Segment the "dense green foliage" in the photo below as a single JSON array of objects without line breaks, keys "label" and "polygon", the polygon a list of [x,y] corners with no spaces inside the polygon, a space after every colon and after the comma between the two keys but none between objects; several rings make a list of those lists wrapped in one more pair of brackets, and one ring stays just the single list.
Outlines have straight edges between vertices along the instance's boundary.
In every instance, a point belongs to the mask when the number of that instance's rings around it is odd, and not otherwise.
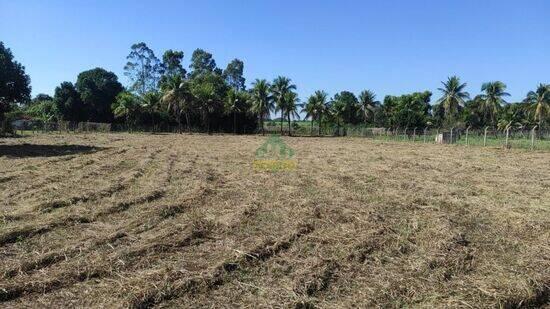
[{"label": "dense green foliage", "polygon": [[4,118],[4,114],[9,111],[14,104],[19,103],[24,104],[30,100],[31,87],[30,84],[30,77],[25,72],[25,67],[18,62],[14,60],[13,54],[9,48],[6,48],[2,42],[0,42],[0,122],[2,122]]},{"label": "dense green foliage", "polygon": [[215,131],[239,133],[246,132],[265,131],[267,121],[274,113],[281,133],[289,132],[301,115],[305,116],[313,134],[315,124],[320,135],[321,128],[339,128],[336,132],[346,134],[346,127],[370,127],[417,128],[432,127],[481,128],[489,126],[495,129],[545,127],[550,123],[550,84],[540,84],[535,90],[528,93],[524,101],[516,103],[506,103],[506,85],[500,81],[487,82],[480,87],[480,94],[471,99],[465,83],[455,76],[449,77],[438,90],[437,100],[432,104],[432,93],[428,91],[410,93],[397,96],[387,95],[380,102],[373,91],[365,90],[357,94],[344,90],[331,97],[320,89],[301,103],[297,93],[297,87],[289,77],[279,76],[270,82],[264,79],[257,79],[251,83],[251,89],[246,89],[243,60],[235,59],[228,63],[225,69],[219,68],[212,54],[202,49],[197,49],[192,53],[188,72],[183,66],[184,52],[169,49],[163,53],[162,59],[158,59],[152,49],[142,42],[131,46],[124,71],[129,80],[127,88],[123,87],[114,73],[98,68],[82,72],[78,76],[75,84],[64,82],[57,87],[53,98],[44,94],[37,95],[32,101],[29,97],[30,90],[29,79],[20,63],[14,62],[10,51],[0,44],[1,79],[6,79],[7,74],[19,86],[17,91],[7,90],[3,82],[0,97],[4,106],[11,106],[18,102],[22,109],[20,114],[46,121],[66,120],[70,121],[115,122],[130,128],[177,126],[180,132],[187,130],[210,132]]}]

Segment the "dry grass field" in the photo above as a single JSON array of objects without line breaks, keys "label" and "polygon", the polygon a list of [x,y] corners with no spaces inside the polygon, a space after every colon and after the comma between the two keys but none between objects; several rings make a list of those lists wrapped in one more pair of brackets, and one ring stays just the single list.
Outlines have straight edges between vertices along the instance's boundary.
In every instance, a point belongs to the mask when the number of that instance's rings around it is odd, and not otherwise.
[{"label": "dry grass field", "polygon": [[550,302],[550,152],[388,142],[357,138],[282,138],[295,151],[296,169],[282,172],[254,171],[255,150],[267,139],[263,136],[107,134],[46,134],[0,141],[0,307],[104,307],[108,308],[231,307],[333,308],[338,307],[432,307],[483,308],[545,307]]}]

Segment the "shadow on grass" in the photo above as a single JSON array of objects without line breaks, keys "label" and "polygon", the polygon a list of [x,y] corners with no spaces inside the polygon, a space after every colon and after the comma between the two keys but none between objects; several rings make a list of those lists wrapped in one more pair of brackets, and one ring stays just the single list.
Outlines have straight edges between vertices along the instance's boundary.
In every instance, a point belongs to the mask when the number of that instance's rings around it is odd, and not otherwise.
[{"label": "shadow on grass", "polygon": [[39,157],[48,157],[69,155],[76,154],[82,154],[93,153],[104,149],[105,148],[82,145],[49,145],[27,144],[22,144],[8,145],[0,144],[0,157],[4,156],[12,158]]}]

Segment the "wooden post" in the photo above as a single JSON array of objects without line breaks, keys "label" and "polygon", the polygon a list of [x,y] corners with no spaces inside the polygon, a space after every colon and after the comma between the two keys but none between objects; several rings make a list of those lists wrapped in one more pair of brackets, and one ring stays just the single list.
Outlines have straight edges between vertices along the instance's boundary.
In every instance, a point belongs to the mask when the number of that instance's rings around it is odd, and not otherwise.
[{"label": "wooden post", "polygon": [[469,146],[469,142],[468,140],[470,125],[468,128],[467,126],[466,133],[466,146]]},{"label": "wooden post", "polygon": [[454,127],[452,127],[450,131],[450,142],[448,143],[452,144],[453,142],[453,133]]},{"label": "wooden post", "polygon": [[416,126],[413,131],[413,141],[417,140],[416,139],[416,128],[417,130]]},{"label": "wooden post", "polygon": [[505,148],[508,149],[509,145],[508,143],[509,139],[509,135],[510,125],[508,125],[506,129],[506,135],[505,144]]},{"label": "wooden post", "polygon": [[535,131],[537,127],[536,124],[531,131],[531,150],[534,150],[535,135]]},{"label": "wooden post", "polygon": [[484,148],[486,146],[486,142],[487,132],[488,127],[485,127],[484,132],[484,140],[483,144]]},{"label": "wooden post", "polygon": [[404,131],[404,140],[407,139],[408,139],[407,133],[408,129],[408,127],[406,127]]}]

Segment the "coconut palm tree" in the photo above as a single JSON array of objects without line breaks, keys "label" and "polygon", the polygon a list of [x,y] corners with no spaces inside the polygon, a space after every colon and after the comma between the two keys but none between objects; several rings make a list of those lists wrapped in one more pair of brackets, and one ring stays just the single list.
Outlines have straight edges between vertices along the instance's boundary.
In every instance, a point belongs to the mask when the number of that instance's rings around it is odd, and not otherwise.
[{"label": "coconut palm tree", "polygon": [[264,120],[270,113],[274,108],[273,99],[270,93],[270,84],[264,79],[256,79],[252,84],[253,87],[251,91],[252,111],[257,114],[259,118],[259,122],[262,130],[262,135],[265,135]]},{"label": "coconut palm tree", "polygon": [[282,76],[278,76],[273,82],[271,88],[271,92],[274,100],[276,104],[276,111],[281,111],[281,135],[283,132],[283,122],[286,114],[285,107],[286,106],[285,97],[287,97],[289,93],[296,89],[296,85],[292,84],[290,79]]},{"label": "coconut palm tree", "polygon": [[368,119],[374,118],[374,112],[376,108],[380,103],[380,102],[376,100],[376,96],[373,91],[367,90],[365,90],[360,93],[359,98],[360,107],[363,114],[365,125],[366,127]]},{"label": "coconut palm tree", "polygon": [[227,93],[226,99],[225,106],[226,111],[233,114],[233,133],[236,134],[236,113],[240,111],[239,106],[239,100],[237,90],[233,89],[235,88],[230,88]]},{"label": "coconut palm tree", "polygon": [[506,86],[505,84],[499,81],[489,82],[483,84],[481,88],[481,92],[486,92],[480,95],[481,103],[480,107],[483,113],[485,119],[489,118],[493,126],[497,125],[496,124],[496,116],[502,104],[507,102],[502,98],[511,94],[505,92]]},{"label": "coconut palm tree", "polygon": [[295,119],[299,119],[300,118],[298,112],[297,113],[298,108],[302,106],[299,102],[298,94],[292,91],[288,91],[290,92],[285,93],[284,100],[284,108],[288,124],[289,135],[291,135],[291,117]]},{"label": "coconut palm tree", "polygon": [[530,104],[531,109],[534,111],[534,118],[538,125],[540,129],[543,124],[543,122],[550,114],[550,84],[544,84],[540,83],[536,91],[530,91],[524,101],[525,103]]},{"label": "coconut palm tree", "polygon": [[180,75],[176,75],[168,78],[168,79],[163,85],[162,89],[163,93],[160,101],[167,103],[167,107],[168,111],[173,113],[178,123],[178,129],[180,133],[182,132],[181,127],[181,116],[185,114],[187,129],[190,133],[190,126],[189,115],[191,108],[192,100],[192,96],[190,92],[189,85]]},{"label": "coconut palm tree", "polygon": [[154,131],[155,129],[155,114],[157,111],[159,107],[162,97],[161,93],[157,91],[152,91],[145,93],[141,98],[141,106],[147,110],[148,110],[151,115],[151,123],[152,125]]},{"label": "coconut palm tree", "polygon": [[438,88],[438,90],[442,92],[442,97],[436,102],[443,105],[445,112],[445,116],[449,118],[453,118],[457,114],[459,106],[464,105],[465,100],[469,99],[469,93],[464,90],[467,84],[465,83],[460,83],[460,79],[456,76],[453,76],[448,78],[447,82],[442,82],[444,88]]},{"label": "coconut palm tree", "polygon": [[131,125],[135,120],[134,118],[141,106],[138,97],[130,92],[125,91],[118,94],[112,107],[113,113],[115,117],[125,117],[125,123],[129,129]]},{"label": "coconut palm tree", "polygon": [[313,132],[313,124],[315,120],[318,121],[318,135],[320,135],[321,120],[322,116],[326,109],[327,100],[328,94],[321,90],[317,90],[313,95],[309,97],[307,102],[301,112],[306,113],[306,118],[311,118],[311,132]]},{"label": "coconut palm tree", "polygon": [[306,114],[305,117],[311,119],[310,123],[311,125],[310,130],[310,134],[313,134],[313,128],[314,120],[316,120],[317,116],[315,108],[316,103],[316,99],[315,95],[311,95],[308,99],[301,112]]},{"label": "coconut palm tree", "polygon": [[316,102],[315,112],[316,112],[318,120],[318,135],[321,135],[321,126],[323,115],[327,114],[328,104],[328,95],[325,91],[321,90],[319,90],[315,92]]},{"label": "coconut palm tree", "polygon": [[346,103],[340,100],[333,98],[329,104],[330,107],[329,112],[332,119],[336,124],[337,126],[337,135],[340,135],[340,127],[344,120],[345,115],[348,113],[348,108],[346,105]]},{"label": "coconut palm tree", "polygon": [[248,100],[248,94],[245,92],[237,90],[234,88],[229,88],[226,98],[225,107],[226,111],[233,114],[233,133],[236,134],[236,130],[237,124],[236,118],[237,113],[246,111],[246,104]]}]

